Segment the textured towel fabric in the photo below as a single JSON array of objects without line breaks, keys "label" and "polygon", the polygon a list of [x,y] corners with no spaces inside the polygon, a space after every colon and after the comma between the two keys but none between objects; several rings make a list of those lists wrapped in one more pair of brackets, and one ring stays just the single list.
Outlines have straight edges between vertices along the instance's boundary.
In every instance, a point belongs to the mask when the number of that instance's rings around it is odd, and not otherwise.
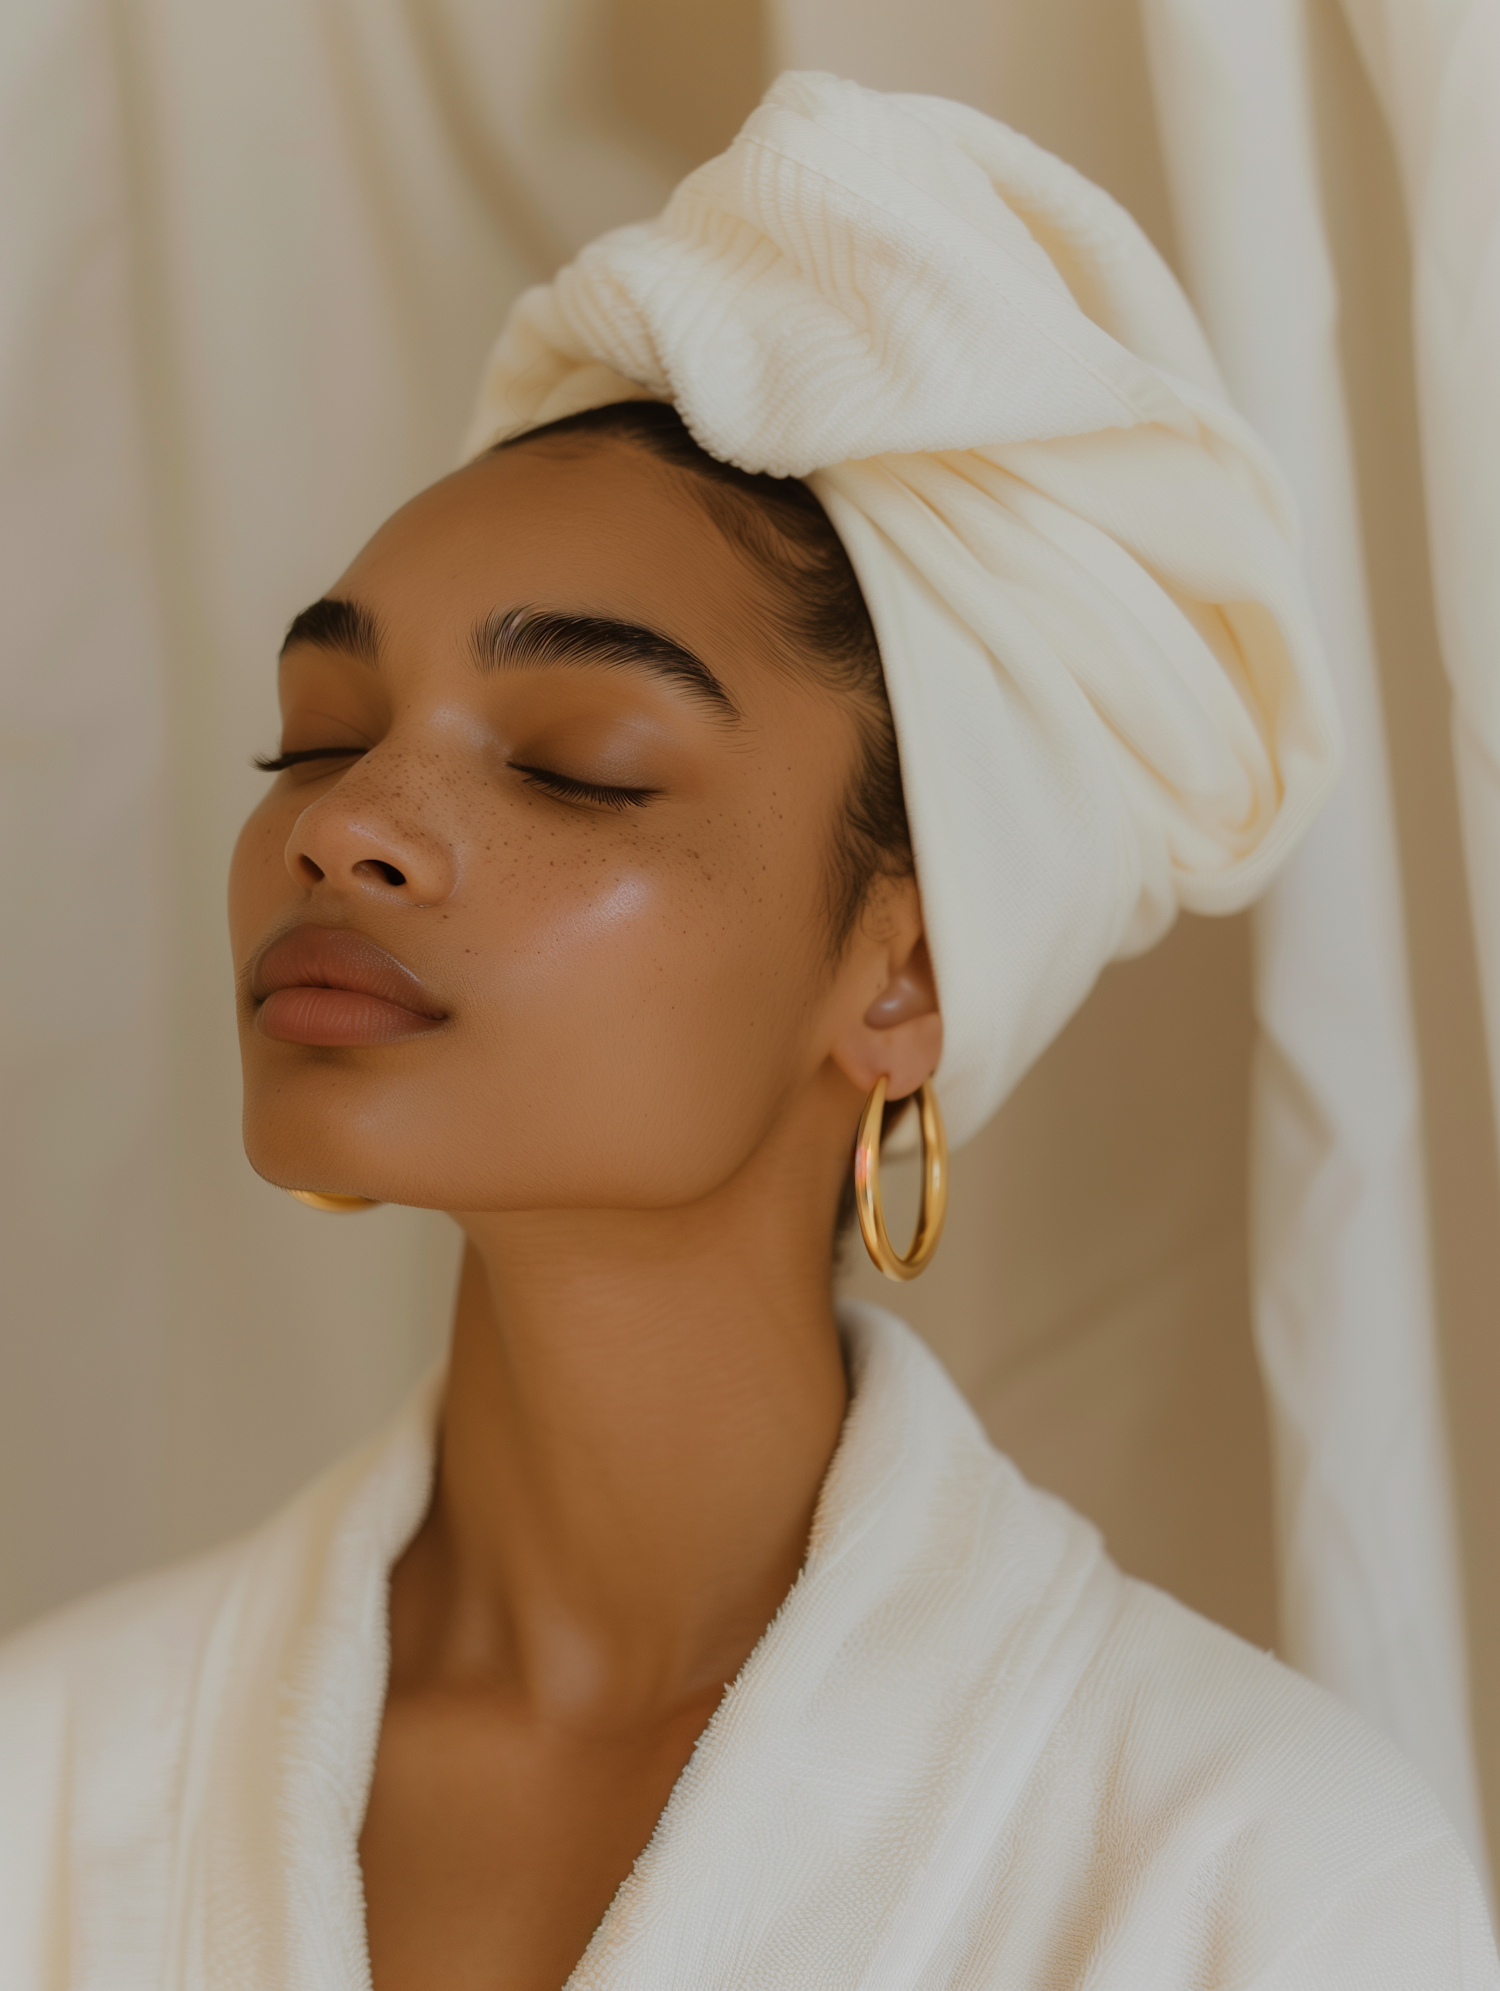
[{"label": "textured towel fabric", "polygon": [[[1455,1834],[1414,1772],[1347,1709],[1279,1664],[1113,1569],[1090,1525],[1019,1479],[922,1345],[890,1315],[852,1306],[843,1317],[854,1393],[800,1578],[706,1730],[659,1823],[571,1980],[572,1991],[941,1991],[1047,1986],[1134,1991],[1500,1991],[1500,1975],[1475,1877]],[[434,1389],[427,1387],[383,1437],[317,1482],[268,1526],[223,1551],[76,1606],[0,1648],[0,1985],[24,1991],[368,1991],[357,1847],[384,1693],[387,1569],[421,1516],[431,1478]]]},{"label": "textured towel fabric", "polygon": [[1228,406],[1205,342],[1176,281],[1126,212],[1069,167],[976,110],[938,99],[883,95],[828,76],[791,73],[780,78],[728,151],[686,179],[657,220],[607,234],[515,307],[488,366],[468,450],[589,406],[640,396],[672,400],[704,448],[749,470],[808,478],[851,554],[877,629],[896,728],[946,1039],[938,1086],[955,1141],[974,1132],[1084,997],[1104,963],[1159,939],[1179,909],[1229,912],[1257,895],[1318,806],[1337,762],[1336,718],[1295,557],[1281,481],[1260,443]]}]

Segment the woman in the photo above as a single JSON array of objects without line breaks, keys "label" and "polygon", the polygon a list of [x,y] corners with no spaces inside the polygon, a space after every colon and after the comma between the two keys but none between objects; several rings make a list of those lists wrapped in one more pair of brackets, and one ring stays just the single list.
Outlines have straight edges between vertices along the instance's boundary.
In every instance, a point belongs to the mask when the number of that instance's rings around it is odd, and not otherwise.
[{"label": "woman", "polygon": [[878,1140],[887,1105],[919,1094],[935,1220],[942,1162],[934,1093],[959,1139],[979,1126],[1113,955],[1149,945],[1182,906],[1224,911],[1257,891],[1318,804],[1334,763],[1334,727],[1270,468],[1223,402],[1187,307],[1137,231],[1104,197],[1022,140],[960,107],[784,77],[729,153],[686,182],[659,222],[606,239],[518,308],[491,364],[468,465],[400,511],[287,635],[275,784],[242,835],[230,880],[251,1159],[264,1176],[327,1208],[385,1199],[451,1210],[468,1236],[449,1366],[383,1435],[241,1544],[79,1606],[11,1642],[0,1665],[0,1957],[7,1986],[819,1986],[1491,1986],[1500,1981],[1477,1884],[1453,1833],[1413,1772],[1326,1695],[1112,1568],[1088,1525],[1019,1481],[915,1339],[889,1315],[831,1305],[832,1256],[859,1133],[862,1230],[897,1274],[878,1222]]}]

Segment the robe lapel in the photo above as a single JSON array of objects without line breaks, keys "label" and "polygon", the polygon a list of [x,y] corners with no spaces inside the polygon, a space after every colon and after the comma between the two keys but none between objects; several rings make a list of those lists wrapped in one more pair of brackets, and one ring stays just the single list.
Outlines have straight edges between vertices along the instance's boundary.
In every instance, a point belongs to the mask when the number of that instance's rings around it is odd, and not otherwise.
[{"label": "robe lapel", "polygon": [[951,1382],[907,1328],[879,1310],[858,1306],[844,1316],[856,1388],[845,1434],[826,1483],[803,1573],[703,1736],[652,1839],[572,1978],[567,1991],[740,1991],[816,1983],[820,1991],[907,1991],[941,1962],[947,1938],[1050,1732],[1118,1610],[1121,1584],[1090,1526],[1026,1484],[991,1445]]},{"label": "robe lapel", "polygon": [[237,1612],[215,1628],[213,1661],[200,1684],[200,1760],[189,1773],[206,1795],[182,1820],[182,1959],[171,1984],[200,1991],[368,1991],[370,1979],[358,1845],[374,1762],[388,1673],[388,1572],[420,1522],[430,1496],[439,1375],[429,1377],[385,1432],[329,1472],[254,1540],[241,1578]]},{"label": "robe lapel", "polygon": [[[1089,1525],[1026,1485],[994,1448],[944,1372],[906,1327],[878,1309],[851,1305],[842,1315],[855,1393],[818,1509],[804,1570],[701,1739],[648,1845],[572,1977],[567,1991],[742,1991],[806,1984],[828,1991],[895,1991],[942,1980],[944,1952],[1000,1829],[1118,1606],[1119,1582]],[[367,1991],[370,1981],[357,1847],[374,1761],[388,1665],[387,1573],[421,1519],[430,1490],[437,1377],[383,1436],[330,1473],[249,1544],[203,1650],[185,1754],[177,1839],[174,1985],[223,1991]]]}]

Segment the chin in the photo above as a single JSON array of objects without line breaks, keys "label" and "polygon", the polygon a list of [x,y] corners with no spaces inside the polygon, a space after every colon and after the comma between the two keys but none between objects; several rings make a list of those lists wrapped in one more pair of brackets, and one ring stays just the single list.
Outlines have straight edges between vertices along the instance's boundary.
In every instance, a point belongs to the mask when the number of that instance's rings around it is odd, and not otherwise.
[{"label": "chin", "polygon": [[252,1126],[247,1118],[244,1133],[245,1154],[254,1172],[273,1187],[285,1190],[310,1190],[324,1195],[355,1196],[379,1203],[410,1201],[410,1197],[396,1193],[396,1184],[384,1178],[388,1174],[367,1156],[359,1157],[344,1151],[344,1144],[324,1138],[298,1140],[282,1129],[268,1135],[265,1129]]},{"label": "chin", "polygon": [[346,1053],[309,1049],[292,1058],[247,1057],[245,1063],[243,1138],[246,1155],[255,1172],[275,1187],[363,1197],[372,1201],[426,1205],[434,1199],[419,1193],[427,1171],[422,1164],[423,1143],[406,1104],[373,1074],[354,1068]]}]

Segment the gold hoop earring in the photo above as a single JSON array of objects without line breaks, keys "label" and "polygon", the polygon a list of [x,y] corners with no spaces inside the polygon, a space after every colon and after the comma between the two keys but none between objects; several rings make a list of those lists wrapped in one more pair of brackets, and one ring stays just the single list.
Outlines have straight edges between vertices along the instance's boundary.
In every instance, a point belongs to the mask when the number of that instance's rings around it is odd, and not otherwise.
[{"label": "gold hoop earring", "polygon": [[326,1194],[309,1190],[287,1189],[286,1193],[308,1206],[325,1213],[344,1214],[354,1213],[379,1206],[375,1200],[349,1195]]},{"label": "gold hoop earring", "polygon": [[904,1257],[896,1252],[886,1229],[880,1191],[880,1149],[888,1080],[884,1075],[876,1081],[861,1115],[855,1150],[856,1207],[863,1241],[874,1265],[885,1277],[902,1282],[916,1277],[932,1259],[943,1231],[948,1193],[948,1165],[946,1135],[934,1088],[929,1080],[917,1092],[923,1156],[923,1173],[919,1210],[913,1243]]}]

